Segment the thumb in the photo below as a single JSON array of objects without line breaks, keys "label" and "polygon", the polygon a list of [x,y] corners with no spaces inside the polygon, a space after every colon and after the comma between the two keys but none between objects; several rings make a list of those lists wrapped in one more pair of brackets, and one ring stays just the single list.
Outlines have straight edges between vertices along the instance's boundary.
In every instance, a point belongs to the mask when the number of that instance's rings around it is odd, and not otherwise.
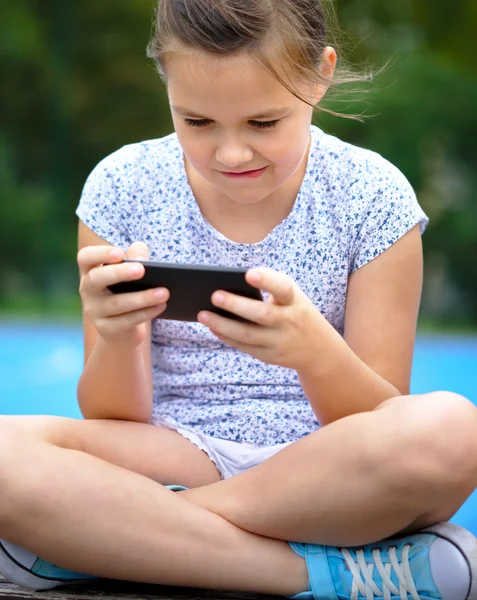
[{"label": "thumb", "polygon": [[126,252],[125,257],[131,259],[135,259],[134,258],[146,260],[148,259],[150,255],[148,247],[144,242],[135,242],[130,245]]}]

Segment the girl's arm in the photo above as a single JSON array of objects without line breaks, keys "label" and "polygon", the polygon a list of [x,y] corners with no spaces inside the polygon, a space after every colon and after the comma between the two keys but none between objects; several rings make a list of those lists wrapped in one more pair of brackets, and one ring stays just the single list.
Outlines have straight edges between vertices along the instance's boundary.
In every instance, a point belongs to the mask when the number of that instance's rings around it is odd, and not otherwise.
[{"label": "girl's arm", "polygon": [[371,410],[387,399],[409,393],[413,353],[418,313],[422,287],[422,244],[418,225],[375,259],[352,274],[349,281],[346,310],[344,339],[323,318],[318,343],[325,351],[316,351],[316,361],[309,361],[297,370],[301,384],[321,424],[326,424],[351,414]]},{"label": "girl's arm", "polygon": [[[82,415],[87,419],[116,419],[148,423],[152,414],[152,386],[150,369],[148,368],[143,345],[147,343],[146,339],[141,346],[134,347],[106,342],[96,334],[94,344],[86,349],[85,343],[85,366],[78,384],[77,395]],[[85,337],[93,338],[92,334],[86,334],[86,330],[94,327],[85,316]]]},{"label": "girl's arm", "polygon": [[[143,342],[136,346],[106,341],[98,335],[96,328],[87,316],[83,314],[84,342],[84,370],[79,381],[77,391],[79,406],[84,417],[88,419],[117,419],[144,422],[148,422],[152,413],[151,329],[150,322],[145,323],[146,330]],[[109,245],[80,221],[78,233],[79,249],[89,246]]]},{"label": "girl's arm", "polygon": [[347,300],[344,339],[331,325],[312,302],[287,275],[265,268],[255,268],[248,271],[246,277],[250,284],[269,293],[268,299],[264,302],[253,300],[222,291],[213,294],[211,303],[248,320],[242,324],[208,311],[199,312],[199,321],[208,327],[222,341],[265,362],[293,369],[297,372],[304,391],[320,423],[324,425],[352,414],[372,410],[387,399],[409,392],[412,359],[422,282],[422,246],[418,225],[375,259],[354,272],[350,277]]}]

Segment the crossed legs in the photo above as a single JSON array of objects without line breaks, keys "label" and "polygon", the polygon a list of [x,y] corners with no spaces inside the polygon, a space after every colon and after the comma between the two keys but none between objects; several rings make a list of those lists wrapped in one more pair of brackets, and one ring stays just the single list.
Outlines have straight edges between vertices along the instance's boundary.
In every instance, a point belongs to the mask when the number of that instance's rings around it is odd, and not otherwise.
[{"label": "crossed legs", "polygon": [[245,530],[274,538],[339,546],[360,545],[386,538],[397,533],[416,531],[434,523],[450,519],[477,486],[477,408],[463,398],[455,394],[441,392],[418,396],[405,396],[388,400],[372,412],[358,414],[340,420],[298,441],[255,468],[229,479],[204,487],[182,492],[189,500],[225,518]]},{"label": "crossed legs", "polygon": [[[205,454],[176,433],[135,423],[35,417],[0,418],[0,536],[64,567],[94,575],[165,584],[241,590],[290,595],[307,589],[307,576],[304,561],[292,552],[284,540],[305,541],[341,546],[362,544],[450,518],[477,485],[477,408],[455,394],[439,393],[391,399],[374,411],[344,418],[284,449],[263,464],[224,482]],[[160,484],[180,483],[194,489],[174,494]]]}]

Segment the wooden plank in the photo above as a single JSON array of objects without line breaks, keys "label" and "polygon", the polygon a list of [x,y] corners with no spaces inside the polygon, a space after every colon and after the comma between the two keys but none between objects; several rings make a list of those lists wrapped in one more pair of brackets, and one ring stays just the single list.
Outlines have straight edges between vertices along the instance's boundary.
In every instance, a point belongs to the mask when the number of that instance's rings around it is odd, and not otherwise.
[{"label": "wooden plank", "polygon": [[143,584],[113,580],[101,580],[87,585],[63,587],[41,592],[36,592],[8,583],[0,574],[0,599],[11,600],[85,600],[89,599],[102,600],[114,600],[119,598],[123,600],[149,600],[153,598],[167,600],[283,600],[283,596],[274,596],[240,592],[211,590]]}]

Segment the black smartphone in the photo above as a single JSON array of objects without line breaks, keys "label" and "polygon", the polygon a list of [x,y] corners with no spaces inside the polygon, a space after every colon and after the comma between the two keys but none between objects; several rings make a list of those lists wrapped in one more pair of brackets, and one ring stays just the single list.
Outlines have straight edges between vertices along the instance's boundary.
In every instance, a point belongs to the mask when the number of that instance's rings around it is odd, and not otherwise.
[{"label": "black smartphone", "polygon": [[165,263],[130,259],[126,259],[122,262],[139,262],[145,266],[145,274],[141,279],[122,282],[109,286],[110,290],[115,293],[125,293],[160,287],[169,288],[170,294],[166,309],[158,318],[186,321],[197,321],[197,314],[202,310],[208,310],[235,320],[243,321],[245,320],[229,312],[213,306],[211,302],[211,296],[215,290],[222,290],[253,299],[259,300],[263,299],[260,291],[246,282],[245,277],[247,269],[216,266],[210,266],[186,264]]}]

